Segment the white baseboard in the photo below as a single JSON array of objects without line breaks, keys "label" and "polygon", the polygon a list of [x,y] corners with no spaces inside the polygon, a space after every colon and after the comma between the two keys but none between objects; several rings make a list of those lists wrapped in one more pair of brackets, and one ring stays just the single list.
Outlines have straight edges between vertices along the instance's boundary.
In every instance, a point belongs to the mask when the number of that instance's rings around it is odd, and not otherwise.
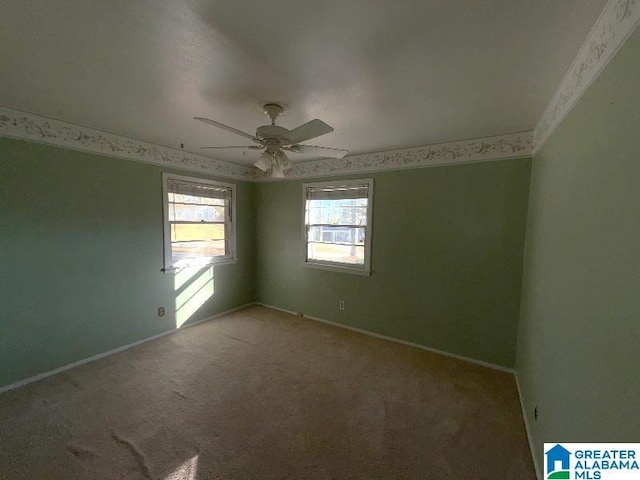
[{"label": "white baseboard", "polygon": [[13,383],[5,386],[0,387],[0,394],[26,385],[57,374],[73,368],[123,351],[142,344],[165,336],[190,327],[200,324],[245,308],[256,304],[252,302],[247,304],[225,311],[181,327],[166,331],[144,339],[89,357],[63,366]]},{"label": "white baseboard", "polygon": [[538,463],[536,460],[536,454],[534,448],[533,449],[534,444],[529,422],[527,417],[521,389],[517,373],[517,369],[514,373],[519,398],[527,436],[528,442],[535,471],[537,480],[541,480],[542,478],[539,468]]},{"label": "white baseboard", "polygon": [[[485,367],[513,374],[515,374],[514,369],[484,361],[452,353],[399,339],[338,323],[303,314],[302,317],[311,320],[316,321],[360,333],[370,336],[416,348],[471,363]],[[267,304],[256,302],[257,305],[295,315],[300,317],[300,313]]]}]

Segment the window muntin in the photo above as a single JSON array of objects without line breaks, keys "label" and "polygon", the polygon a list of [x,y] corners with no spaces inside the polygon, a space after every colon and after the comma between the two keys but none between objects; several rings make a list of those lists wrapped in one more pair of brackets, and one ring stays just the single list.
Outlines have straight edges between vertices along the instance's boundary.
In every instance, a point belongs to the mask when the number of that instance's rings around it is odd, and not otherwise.
[{"label": "window muntin", "polygon": [[169,174],[163,174],[165,225],[165,270],[173,270],[191,266],[204,265],[235,259],[235,224],[233,220],[235,193],[235,185],[195,178]]},{"label": "window muntin", "polygon": [[304,206],[304,235],[305,247],[304,260],[306,264],[354,270],[365,273],[369,272],[370,257],[372,179],[364,180],[303,184]]}]

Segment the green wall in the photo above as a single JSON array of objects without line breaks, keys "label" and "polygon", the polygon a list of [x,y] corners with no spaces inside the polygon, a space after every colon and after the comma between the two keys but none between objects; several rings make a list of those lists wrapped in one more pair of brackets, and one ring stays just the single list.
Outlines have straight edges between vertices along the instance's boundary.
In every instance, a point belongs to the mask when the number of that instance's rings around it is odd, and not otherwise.
[{"label": "green wall", "polygon": [[[372,273],[369,277],[315,269],[302,266],[302,181],[257,184],[256,189],[256,225],[257,275],[256,298],[258,302],[508,367],[514,365],[530,167],[530,159],[514,160],[361,175],[355,178],[374,177],[372,255]],[[345,312],[339,312],[339,300],[345,300]]]},{"label": "green wall", "polygon": [[[175,305],[174,276],[160,271],[163,265],[163,235],[161,167],[4,138],[0,139],[0,386],[8,384],[123,345],[175,328]],[[215,267],[214,271],[215,293],[191,318],[191,322],[253,301],[253,232],[253,184],[237,182],[238,263]],[[167,315],[159,319],[156,309],[161,306],[166,308]]]},{"label": "green wall", "polygon": [[[543,442],[637,442],[640,438],[640,143],[640,31],[636,31],[578,103],[533,161],[517,364],[517,370],[528,421],[533,435],[536,462],[542,466]],[[532,417],[535,404],[539,411],[538,421]]]}]

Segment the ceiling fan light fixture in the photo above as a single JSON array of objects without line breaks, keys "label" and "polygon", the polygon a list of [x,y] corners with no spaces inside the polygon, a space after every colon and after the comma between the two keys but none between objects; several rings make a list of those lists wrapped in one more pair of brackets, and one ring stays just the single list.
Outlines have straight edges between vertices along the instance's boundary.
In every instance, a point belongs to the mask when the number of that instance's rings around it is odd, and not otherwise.
[{"label": "ceiling fan light fixture", "polygon": [[284,170],[283,169],[279,162],[275,161],[272,168],[271,177],[274,178],[285,178]]},{"label": "ceiling fan light fixture", "polygon": [[286,155],[284,151],[280,150],[277,157],[277,161],[281,167],[285,172],[289,170],[293,165],[292,163]]},{"label": "ceiling fan light fixture", "polygon": [[257,168],[264,172],[267,172],[271,166],[273,158],[271,154],[266,151],[261,154],[259,158],[254,165]]}]

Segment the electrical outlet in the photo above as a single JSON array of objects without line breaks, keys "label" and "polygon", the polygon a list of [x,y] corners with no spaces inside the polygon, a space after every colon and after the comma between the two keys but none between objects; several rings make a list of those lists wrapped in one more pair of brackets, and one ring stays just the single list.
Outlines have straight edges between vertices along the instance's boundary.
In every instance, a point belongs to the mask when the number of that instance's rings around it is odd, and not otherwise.
[{"label": "electrical outlet", "polygon": [[157,311],[158,317],[163,317],[165,314],[165,308],[163,307],[159,307]]},{"label": "electrical outlet", "polygon": [[340,311],[344,311],[345,309],[345,304],[344,300],[340,300],[339,303],[339,309]]},{"label": "electrical outlet", "polygon": [[534,420],[536,420],[537,422],[538,416],[538,408],[536,405],[534,408]]}]

